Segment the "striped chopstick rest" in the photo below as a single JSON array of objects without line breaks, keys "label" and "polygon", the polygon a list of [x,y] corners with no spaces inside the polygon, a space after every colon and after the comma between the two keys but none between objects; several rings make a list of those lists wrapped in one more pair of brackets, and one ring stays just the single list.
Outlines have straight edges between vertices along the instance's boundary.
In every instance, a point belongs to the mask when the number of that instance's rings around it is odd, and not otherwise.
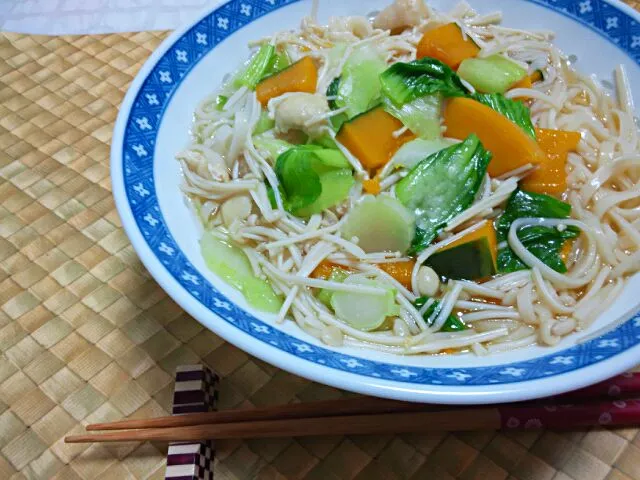
[{"label": "striped chopstick rest", "polygon": [[218,393],[217,389],[219,380],[218,376],[205,366],[200,365],[177,366],[173,402],[173,409],[172,413],[176,415],[190,413],[198,413],[216,410],[218,398]]},{"label": "striped chopstick rest", "polygon": [[[205,366],[201,365],[189,365],[176,368],[176,378],[174,392],[172,414],[177,415],[215,411],[218,398],[218,388],[219,377]],[[210,439],[199,443],[171,443],[168,450],[165,480],[213,480],[214,444]]]}]

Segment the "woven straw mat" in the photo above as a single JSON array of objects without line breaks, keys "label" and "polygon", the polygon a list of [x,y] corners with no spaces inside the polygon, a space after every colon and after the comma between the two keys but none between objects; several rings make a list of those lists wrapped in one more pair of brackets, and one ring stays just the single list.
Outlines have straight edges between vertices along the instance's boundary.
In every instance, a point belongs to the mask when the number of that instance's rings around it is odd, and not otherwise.
[{"label": "woven straw mat", "polygon": [[[168,33],[147,33],[53,37],[0,33],[0,480],[36,478],[89,479],[164,478],[166,446],[159,444],[64,445],[63,436],[82,432],[84,423],[168,414],[170,407],[175,366],[202,362],[222,374],[220,408],[339,398],[342,392],[287,374],[240,351],[208,331],[179,308],[148,275],[128,241],[114,207],[109,176],[109,145],[119,104],[139,67]],[[561,480],[640,479],[640,430],[626,429],[613,431],[477,433],[219,441],[216,465],[216,479],[424,479],[484,479]]]}]

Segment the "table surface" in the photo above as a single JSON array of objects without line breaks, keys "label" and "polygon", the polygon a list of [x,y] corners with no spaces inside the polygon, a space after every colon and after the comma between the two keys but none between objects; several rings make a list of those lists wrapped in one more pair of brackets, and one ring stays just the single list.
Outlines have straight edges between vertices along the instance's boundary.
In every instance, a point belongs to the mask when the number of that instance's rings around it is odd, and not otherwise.
[{"label": "table surface", "polygon": [[[208,331],[179,308],[150,277],[127,240],[114,206],[109,176],[109,145],[119,104],[139,67],[167,34],[165,31],[94,36],[47,37],[0,33],[0,478],[123,479],[164,478],[166,446],[160,444],[64,445],[63,436],[81,432],[85,423],[129,417],[147,417],[167,414],[170,409],[175,366],[204,362],[222,375],[220,408],[337,398],[342,392],[288,374],[248,355]],[[281,478],[334,479],[487,479],[556,480],[640,479],[640,429],[625,429],[614,431],[476,433],[287,439],[219,442],[215,470],[217,479]]]}]

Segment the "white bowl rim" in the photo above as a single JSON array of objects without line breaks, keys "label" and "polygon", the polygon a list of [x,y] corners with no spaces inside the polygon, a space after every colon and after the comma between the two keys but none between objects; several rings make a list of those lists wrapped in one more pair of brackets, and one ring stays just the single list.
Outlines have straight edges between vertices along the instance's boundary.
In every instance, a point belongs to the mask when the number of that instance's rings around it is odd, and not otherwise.
[{"label": "white bowl rim", "polygon": [[[384,380],[335,369],[309,361],[263,342],[224,322],[211,323],[201,320],[206,316],[220,317],[197,301],[172,277],[150,248],[135,220],[125,188],[123,168],[123,153],[125,130],[130,120],[131,110],[144,82],[158,62],[176,42],[198,22],[234,0],[227,0],[205,11],[166,38],[149,57],[131,84],[122,103],[114,129],[111,150],[111,178],[116,207],[127,235],[145,267],[160,285],[187,313],[227,341],[247,352],[286,371],[320,383],[364,394],[410,401],[453,404],[480,404],[518,401],[552,395],[584,387],[606,379],[636,366],[640,356],[640,343],[598,362],[560,374],[534,380],[483,386],[418,384],[399,381]],[[608,4],[633,18],[636,22],[640,23],[640,14],[632,8],[618,0],[595,0]],[[522,0],[549,8],[559,13],[565,14],[540,0]],[[299,0],[290,0],[279,6],[284,7]],[[636,312],[629,312],[630,321]]]}]

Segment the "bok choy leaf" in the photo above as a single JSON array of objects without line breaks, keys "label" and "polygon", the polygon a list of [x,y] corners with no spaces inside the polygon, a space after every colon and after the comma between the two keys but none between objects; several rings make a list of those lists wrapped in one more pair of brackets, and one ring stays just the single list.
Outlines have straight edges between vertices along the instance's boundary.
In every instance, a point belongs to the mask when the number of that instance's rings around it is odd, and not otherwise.
[{"label": "bok choy leaf", "polygon": [[416,165],[396,186],[396,196],[407,208],[415,213],[417,229],[410,254],[416,254],[428,246],[447,222],[470,206],[474,199],[486,173],[487,166],[491,158],[491,154],[485,150],[477,136],[471,134],[464,142],[451,146],[429,156]]},{"label": "bok choy leaf", "polygon": [[384,109],[403,123],[412,132],[422,139],[432,140],[441,137],[442,97],[440,94],[433,94],[417,98],[405,104],[400,107],[396,107],[393,103],[386,98],[384,102]]},{"label": "bok choy leaf", "polygon": [[438,60],[431,58],[423,58],[409,63],[396,62],[380,75],[381,88],[384,95],[397,107],[401,107],[405,104],[417,98],[438,93],[445,97],[466,96],[468,91],[456,73],[449,67]]},{"label": "bok choy leaf", "polygon": [[[508,202],[505,211],[496,223],[496,230],[498,242],[502,246],[498,251],[498,269],[502,274],[529,268],[506,243],[512,222],[519,218],[549,218],[562,219],[569,218],[571,209],[570,205],[547,195],[518,190],[513,193]],[[552,227],[538,226],[528,226],[520,229],[517,233],[518,238],[529,251],[549,267],[561,273],[565,273],[567,269],[560,255],[560,251],[566,241],[577,237],[580,232],[577,228],[570,226],[562,231]]]},{"label": "bok choy leaf", "polygon": [[[549,227],[532,226],[521,228],[518,232],[518,237],[525,247],[529,251],[546,265],[560,273],[565,273],[567,269],[560,255],[565,242],[578,236],[580,232],[577,228],[571,226],[562,231]],[[507,273],[530,268],[515,254],[508,245],[500,249],[499,248],[497,261],[500,273]]]},{"label": "bok choy leaf", "polygon": [[306,217],[336,205],[345,199],[354,183],[350,165],[347,160],[339,150],[325,148],[315,145],[299,145],[288,150],[280,155],[276,160],[275,171],[282,188],[284,205],[287,210],[295,215]]},{"label": "bok choy leaf", "polygon": [[[466,330],[467,326],[454,314],[450,314],[440,330],[442,332],[453,332]],[[434,315],[435,310],[439,313],[441,306],[440,302],[434,301],[423,314],[423,317],[427,323],[432,315],[437,316],[437,313]],[[416,309],[420,310],[426,304],[430,297],[418,297],[413,304]]]},{"label": "bok choy leaf", "polygon": [[[500,113],[519,126],[535,140],[536,136],[529,109],[521,102],[509,99],[500,93],[488,94],[478,93],[470,94],[457,74],[446,65],[432,58],[424,58],[410,63],[397,63],[388,68],[381,76],[382,91],[385,97],[385,109],[401,121],[412,131],[422,138],[432,138],[435,131],[434,112],[438,111],[436,98],[460,96],[470,97]],[[427,102],[426,106],[419,102]]]}]

